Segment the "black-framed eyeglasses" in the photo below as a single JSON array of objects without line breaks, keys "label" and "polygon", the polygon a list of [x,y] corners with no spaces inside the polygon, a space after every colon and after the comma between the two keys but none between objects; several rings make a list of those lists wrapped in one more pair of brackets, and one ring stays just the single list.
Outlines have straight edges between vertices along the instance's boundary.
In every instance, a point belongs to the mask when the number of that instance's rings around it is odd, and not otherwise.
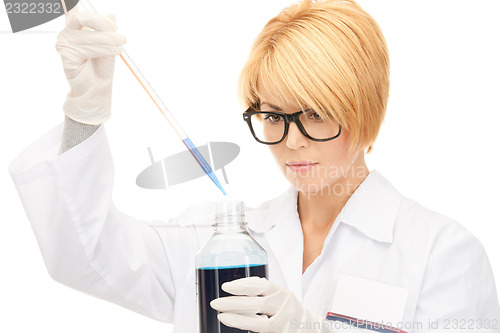
[{"label": "black-framed eyeglasses", "polygon": [[290,123],[295,122],[301,133],[307,138],[313,141],[321,142],[333,140],[340,136],[341,132],[341,125],[336,126],[333,122],[324,120],[317,112],[310,110],[299,111],[291,114],[271,111],[264,111],[256,110],[255,107],[249,107],[243,114],[243,120],[247,123],[252,134],[259,143],[270,145],[277,144],[283,141],[287,135]]}]

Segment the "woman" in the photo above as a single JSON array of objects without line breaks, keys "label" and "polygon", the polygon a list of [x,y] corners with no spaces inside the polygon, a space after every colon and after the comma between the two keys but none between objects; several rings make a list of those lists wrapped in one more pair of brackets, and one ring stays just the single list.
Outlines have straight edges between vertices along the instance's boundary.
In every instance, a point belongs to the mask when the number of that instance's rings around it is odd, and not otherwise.
[{"label": "woman", "polygon": [[[363,158],[375,141],[386,109],[389,85],[389,64],[385,41],[376,22],[353,1],[305,1],[285,10],[269,22],[258,37],[240,79],[240,93],[246,109],[244,118],[256,140],[269,146],[273,155],[292,187],[280,196],[247,212],[248,230],[269,254],[269,280],[249,278],[225,284],[225,289],[237,297],[214,300],[211,305],[222,313],[218,317],[226,325],[256,332],[318,332],[327,312],[336,313],[335,319],[354,317],[411,331],[427,331],[453,328],[454,321],[472,321],[475,331],[497,331],[500,312],[490,265],[481,245],[470,233],[454,221],[427,209],[400,194],[380,173],[368,169]],[[177,332],[197,332],[197,323],[191,319],[196,312],[194,276],[194,257],[212,231],[194,226],[205,223],[209,206],[196,205],[171,221],[185,228],[166,228],[162,222],[143,223],[118,211],[111,201],[113,170],[102,123],[109,118],[114,59],[125,39],[117,33],[113,18],[72,11],[57,43],[71,89],[64,106],[65,124],[25,151],[11,166],[11,173],[34,229],[51,276],[58,281],[157,319],[175,323]],[[56,158],[47,159],[52,147],[60,145],[62,153]],[[249,312],[265,314],[258,316],[241,315]],[[84,31],[85,26],[97,31]]]}]

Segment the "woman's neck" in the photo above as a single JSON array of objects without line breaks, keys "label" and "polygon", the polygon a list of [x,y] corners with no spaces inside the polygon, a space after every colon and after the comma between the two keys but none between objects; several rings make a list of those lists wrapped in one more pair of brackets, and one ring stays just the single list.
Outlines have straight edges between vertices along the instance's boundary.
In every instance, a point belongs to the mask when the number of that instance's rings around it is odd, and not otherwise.
[{"label": "woman's neck", "polygon": [[318,231],[325,230],[329,230],[335,219],[351,196],[368,175],[369,171],[365,163],[363,154],[360,154],[348,170],[341,175],[334,183],[327,185],[315,193],[303,192],[299,191],[297,201],[299,217],[302,224],[307,224],[308,228],[316,229]]}]

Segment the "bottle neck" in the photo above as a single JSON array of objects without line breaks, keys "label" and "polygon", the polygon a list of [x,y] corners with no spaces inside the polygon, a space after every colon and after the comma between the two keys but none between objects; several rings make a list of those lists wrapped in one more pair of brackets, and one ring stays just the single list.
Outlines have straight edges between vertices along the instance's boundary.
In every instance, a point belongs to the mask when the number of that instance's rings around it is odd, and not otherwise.
[{"label": "bottle neck", "polygon": [[216,223],[214,224],[216,233],[241,233],[246,232],[246,222],[243,220],[245,216],[225,216],[216,218]]}]

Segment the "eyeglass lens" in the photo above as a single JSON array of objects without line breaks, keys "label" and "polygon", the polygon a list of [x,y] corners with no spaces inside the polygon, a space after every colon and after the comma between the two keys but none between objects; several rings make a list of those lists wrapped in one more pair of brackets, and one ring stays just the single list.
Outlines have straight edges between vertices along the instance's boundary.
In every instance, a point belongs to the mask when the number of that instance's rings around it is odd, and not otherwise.
[{"label": "eyeglass lens", "polygon": [[[263,142],[271,143],[280,141],[284,135],[285,129],[285,120],[283,116],[273,113],[258,113],[251,116],[251,123],[256,137]],[[339,131],[339,126],[331,123],[331,122],[323,120],[320,115],[313,111],[305,111],[300,114],[299,119],[308,135],[316,139],[325,139],[333,137],[337,135]]]}]

